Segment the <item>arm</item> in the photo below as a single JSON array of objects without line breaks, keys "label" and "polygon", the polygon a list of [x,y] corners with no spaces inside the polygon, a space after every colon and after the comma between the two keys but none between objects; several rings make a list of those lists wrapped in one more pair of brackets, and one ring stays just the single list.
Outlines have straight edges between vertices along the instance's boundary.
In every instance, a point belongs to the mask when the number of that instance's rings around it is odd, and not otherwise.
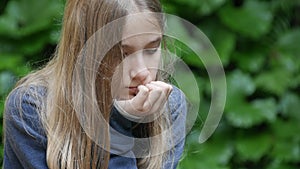
[{"label": "arm", "polygon": [[[186,114],[187,112],[186,107],[186,103],[184,94],[176,87],[171,93],[169,100],[169,104],[171,115],[171,120],[170,118],[172,124],[171,128],[173,139],[172,150],[167,152],[167,158],[163,163],[163,168],[165,169],[176,168],[178,162],[181,157],[184,147]],[[118,134],[114,134],[111,130],[111,152],[117,149],[121,156],[115,156],[113,152],[110,156],[114,158],[118,157],[124,166],[126,161],[129,163],[133,160],[134,164],[130,167],[126,168],[132,168],[132,167],[136,168],[136,162],[133,155],[132,159],[128,159],[122,156],[126,153],[133,153],[130,151],[133,147],[132,139],[127,139],[121,136],[119,138]],[[135,127],[133,134],[132,130],[133,130],[132,126],[137,123],[132,122],[124,117],[117,110],[116,113],[112,112],[112,118],[111,116],[110,126],[115,129],[120,133],[126,136],[131,137],[135,136],[139,137],[138,134],[142,125],[137,125],[140,127]],[[121,141],[117,141],[118,143],[117,145],[112,143],[117,140],[123,140]],[[134,103],[131,103],[127,105],[134,105]],[[127,157],[129,155],[124,155]],[[134,102],[134,99],[131,100]],[[113,159],[109,162],[113,161]]]},{"label": "arm", "polygon": [[22,92],[18,89],[14,90],[7,99],[4,117],[5,126],[4,129],[5,134],[4,143],[4,169],[21,169],[25,168],[36,169],[47,169],[46,158],[46,152],[47,140],[43,129],[39,120],[39,116],[37,110],[36,100],[26,92]]},{"label": "arm", "polygon": [[173,90],[169,98],[169,106],[171,110],[171,120],[172,124],[171,128],[172,132],[174,146],[171,150],[167,152],[167,158],[164,162],[163,165],[163,169],[176,169],[176,168],[184,150],[185,138],[186,133],[185,132],[186,126],[185,128],[186,123],[187,107],[185,97],[183,93],[178,88],[174,87],[173,86]]}]

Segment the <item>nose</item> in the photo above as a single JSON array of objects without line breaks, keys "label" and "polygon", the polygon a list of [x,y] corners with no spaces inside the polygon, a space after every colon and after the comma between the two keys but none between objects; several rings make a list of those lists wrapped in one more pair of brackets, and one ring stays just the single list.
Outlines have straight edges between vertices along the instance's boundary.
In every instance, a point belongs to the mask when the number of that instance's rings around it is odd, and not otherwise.
[{"label": "nose", "polygon": [[141,84],[146,84],[152,81],[150,74],[150,70],[148,68],[142,55],[141,53],[141,55],[137,55],[135,58],[135,62],[133,63],[132,68],[130,72],[130,74],[132,81],[135,81]]}]

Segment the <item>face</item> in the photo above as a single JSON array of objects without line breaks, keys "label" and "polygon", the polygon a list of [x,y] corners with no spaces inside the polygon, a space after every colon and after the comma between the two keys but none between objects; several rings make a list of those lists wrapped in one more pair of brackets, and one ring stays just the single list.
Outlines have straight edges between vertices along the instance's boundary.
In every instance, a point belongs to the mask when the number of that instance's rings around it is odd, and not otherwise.
[{"label": "face", "polygon": [[115,91],[115,97],[121,100],[132,99],[138,92],[137,86],[144,85],[156,79],[157,71],[159,66],[161,55],[161,46],[162,34],[161,29],[156,19],[148,14],[137,15],[128,17],[125,24],[123,31],[121,44],[122,52],[124,58],[122,62],[118,68],[114,76],[117,75],[113,83],[118,83],[118,89],[113,89],[113,94]]}]

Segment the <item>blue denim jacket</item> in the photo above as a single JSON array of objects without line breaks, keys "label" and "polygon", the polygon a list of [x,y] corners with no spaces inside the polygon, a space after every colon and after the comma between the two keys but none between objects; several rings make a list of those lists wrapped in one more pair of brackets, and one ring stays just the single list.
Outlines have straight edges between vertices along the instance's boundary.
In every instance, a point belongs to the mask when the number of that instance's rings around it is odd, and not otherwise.
[{"label": "blue denim jacket", "polygon": [[[48,169],[46,161],[47,138],[36,111],[38,107],[37,103],[29,93],[22,94],[16,89],[11,93],[6,102],[5,115],[4,113],[5,122],[5,126],[4,130],[5,134],[4,151],[4,160],[3,169]],[[134,146],[134,138],[139,136],[137,135],[139,128],[144,125],[131,121],[122,116],[114,107],[111,113],[110,123],[111,131],[111,151],[109,165],[109,169],[137,169],[136,159],[132,150]],[[176,143],[172,150],[168,152],[168,156],[163,163],[162,169],[175,169],[182,154],[184,147],[186,108],[186,104],[184,96],[178,88],[174,87],[172,92],[169,98],[169,102],[171,110],[172,135]],[[38,88],[41,97],[45,97],[46,93],[44,88]],[[20,117],[20,111],[17,107],[21,104],[22,111],[22,117]],[[129,137],[125,139],[118,134],[113,133],[120,133]],[[126,156],[119,154],[126,153]],[[136,129],[132,129],[134,125]]]}]

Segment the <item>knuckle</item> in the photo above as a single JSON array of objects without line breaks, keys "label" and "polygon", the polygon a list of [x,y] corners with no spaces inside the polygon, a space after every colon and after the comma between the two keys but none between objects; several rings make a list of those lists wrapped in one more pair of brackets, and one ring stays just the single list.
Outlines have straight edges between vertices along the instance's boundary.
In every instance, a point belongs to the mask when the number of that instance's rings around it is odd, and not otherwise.
[{"label": "knuckle", "polygon": [[172,89],[173,91],[173,86],[172,85],[168,85],[169,87],[170,92]]}]

